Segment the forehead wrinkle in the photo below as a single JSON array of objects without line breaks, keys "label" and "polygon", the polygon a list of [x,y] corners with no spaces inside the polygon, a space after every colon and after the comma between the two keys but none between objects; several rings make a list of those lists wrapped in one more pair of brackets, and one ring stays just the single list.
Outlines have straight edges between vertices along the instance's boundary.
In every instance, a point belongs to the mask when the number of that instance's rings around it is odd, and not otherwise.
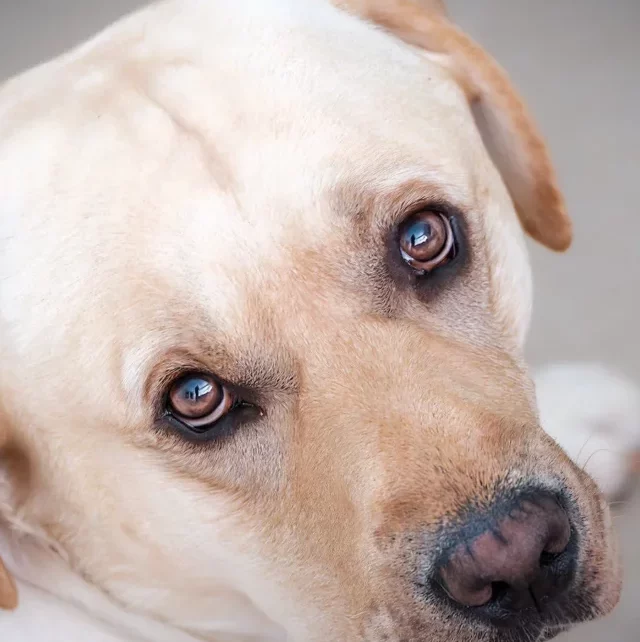
[{"label": "forehead wrinkle", "polygon": [[120,70],[122,74],[130,78],[139,92],[148,100],[165,114],[175,129],[194,145],[204,165],[219,188],[234,195],[237,188],[236,179],[226,154],[216,146],[216,136],[205,127],[198,114],[174,93],[166,91],[166,87],[177,85],[180,89],[189,89],[198,87],[204,84],[201,72],[187,59],[176,59],[159,64],[155,60],[155,74],[140,69],[141,62],[149,64],[146,59],[139,62],[130,62]]}]

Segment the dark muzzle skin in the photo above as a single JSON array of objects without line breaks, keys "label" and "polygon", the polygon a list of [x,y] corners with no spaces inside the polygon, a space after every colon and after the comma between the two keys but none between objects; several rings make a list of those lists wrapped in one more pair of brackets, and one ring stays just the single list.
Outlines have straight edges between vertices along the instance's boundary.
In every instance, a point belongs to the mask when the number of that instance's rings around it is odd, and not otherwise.
[{"label": "dark muzzle skin", "polygon": [[511,487],[496,489],[492,496],[470,501],[467,507],[446,518],[443,525],[402,537],[392,545],[413,586],[413,607],[401,607],[403,611],[414,613],[407,622],[399,613],[398,641],[406,642],[422,640],[419,633],[432,632],[433,638],[470,642],[539,642],[553,638],[577,623],[595,618],[600,610],[598,588],[591,582],[593,570],[581,507],[561,484],[545,486],[531,478]]}]

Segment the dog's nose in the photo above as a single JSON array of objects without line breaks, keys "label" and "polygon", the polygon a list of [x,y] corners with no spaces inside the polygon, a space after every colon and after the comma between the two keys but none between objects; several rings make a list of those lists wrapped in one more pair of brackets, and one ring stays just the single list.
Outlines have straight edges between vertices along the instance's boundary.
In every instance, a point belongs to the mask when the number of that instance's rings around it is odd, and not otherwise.
[{"label": "dog's nose", "polygon": [[470,519],[453,535],[455,544],[443,558],[437,570],[437,581],[453,601],[463,607],[474,607],[499,624],[508,625],[519,622],[519,616],[528,610],[539,614],[569,587],[576,563],[575,546],[570,545],[572,532],[568,516],[554,496],[543,493],[528,493]]}]

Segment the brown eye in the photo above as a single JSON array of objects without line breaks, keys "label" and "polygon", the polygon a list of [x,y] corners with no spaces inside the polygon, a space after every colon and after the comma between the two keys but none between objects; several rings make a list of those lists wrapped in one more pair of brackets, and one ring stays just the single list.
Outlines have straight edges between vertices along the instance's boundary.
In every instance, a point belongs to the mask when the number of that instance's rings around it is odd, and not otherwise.
[{"label": "brown eye", "polygon": [[167,410],[169,414],[191,428],[198,429],[205,429],[226,415],[233,408],[235,401],[234,395],[223,385],[218,382],[210,375],[198,373],[192,373],[184,376],[172,383],[169,390],[167,402]]},{"label": "brown eye", "polygon": [[406,263],[417,270],[428,272],[444,264],[449,260],[454,249],[454,234],[449,220],[443,215],[437,212],[429,211],[423,211],[410,216],[401,226],[399,232],[399,241],[402,256]]}]

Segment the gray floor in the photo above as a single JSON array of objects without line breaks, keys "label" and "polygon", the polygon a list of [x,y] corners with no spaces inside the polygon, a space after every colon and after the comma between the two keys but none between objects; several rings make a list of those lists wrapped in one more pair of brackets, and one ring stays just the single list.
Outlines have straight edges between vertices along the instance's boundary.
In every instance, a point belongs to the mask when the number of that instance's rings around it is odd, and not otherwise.
[{"label": "gray floor", "polygon": [[[550,143],[575,222],[576,243],[568,256],[556,256],[532,246],[537,298],[529,354],[534,365],[562,358],[603,360],[640,379],[640,342],[637,338],[640,307],[640,216],[637,211],[640,200],[640,73],[640,0],[449,0],[452,15],[502,62],[528,101]],[[77,42],[141,2],[133,0],[0,0],[0,79],[47,58]],[[638,642],[640,638],[640,548],[634,538],[640,526],[640,497],[622,509],[617,521],[625,555],[626,587],[621,605],[610,619],[581,628],[567,638],[573,642]]]}]

